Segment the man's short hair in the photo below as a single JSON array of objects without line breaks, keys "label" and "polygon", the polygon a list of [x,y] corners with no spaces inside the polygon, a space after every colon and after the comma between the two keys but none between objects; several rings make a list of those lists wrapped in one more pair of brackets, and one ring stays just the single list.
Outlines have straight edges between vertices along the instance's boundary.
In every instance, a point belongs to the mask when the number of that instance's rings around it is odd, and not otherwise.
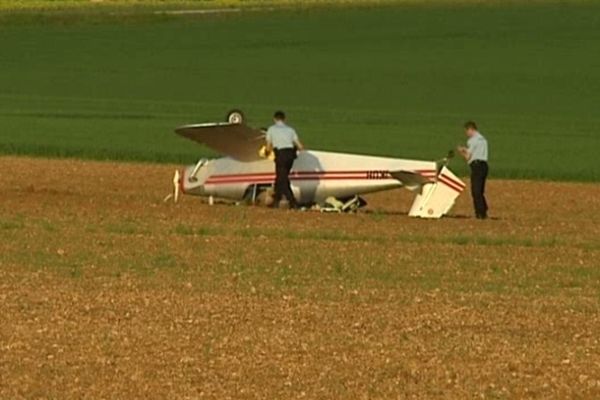
[{"label": "man's short hair", "polygon": [[475,122],[473,121],[468,121],[464,124],[464,128],[467,129],[472,129],[477,130],[477,126]]},{"label": "man's short hair", "polygon": [[284,121],[286,118],[286,116],[284,112],[279,110],[274,113],[274,118],[275,120]]}]

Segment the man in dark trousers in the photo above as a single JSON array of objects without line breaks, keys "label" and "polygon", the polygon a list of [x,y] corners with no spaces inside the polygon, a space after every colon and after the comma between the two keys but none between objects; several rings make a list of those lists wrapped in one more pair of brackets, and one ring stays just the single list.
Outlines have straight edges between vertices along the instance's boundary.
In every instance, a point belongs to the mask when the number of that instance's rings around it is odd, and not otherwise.
[{"label": "man in dark trousers", "polygon": [[301,143],[295,130],[286,124],[286,117],[284,111],[277,111],[274,115],[274,124],[268,130],[266,134],[266,148],[267,152],[274,151],[275,155],[276,174],[275,185],[275,193],[272,206],[274,208],[278,208],[283,196],[288,199],[289,207],[293,209],[297,207],[297,203],[292,191],[289,178],[289,175],[298,151],[304,150],[303,144]]},{"label": "man in dark trousers", "polygon": [[476,123],[472,121],[469,121],[464,124],[465,133],[468,138],[467,147],[459,146],[457,150],[469,164],[471,171],[471,191],[473,199],[476,217],[478,219],[486,219],[488,208],[484,193],[486,181],[488,173],[488,143],[484,136],[478,131]]}]

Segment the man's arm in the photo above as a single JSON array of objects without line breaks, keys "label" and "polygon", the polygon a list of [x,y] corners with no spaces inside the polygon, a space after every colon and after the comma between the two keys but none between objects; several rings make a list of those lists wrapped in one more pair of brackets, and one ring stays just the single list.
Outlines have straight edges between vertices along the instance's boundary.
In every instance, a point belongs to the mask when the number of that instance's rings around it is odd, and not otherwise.
[{"label": "man's arm", "polygon": [[267,155],[273,152],[272,136],[271,130],[269,129],[266,134],[265,136],[266,144],[265,142],[265,147],[266,153]]},{"label": "man's arm", "polygon": [[294,143],[298,151],[303,151],[305,148],[303,144],[303,143],[298,140],[295,140]]},{"label": "man's arm", "polygon": [[296,132],[294,130],[294,136],[293,141],[298,151],[300,151],[304,150],[304,146],[302,142],[300,141],[298,136]]},{"label": "man's arm", "polygon": [[468,148],[464,146],[458,146],[457,148],[457,152],[467,161],[469,161],[471,157],[471,154]]}]

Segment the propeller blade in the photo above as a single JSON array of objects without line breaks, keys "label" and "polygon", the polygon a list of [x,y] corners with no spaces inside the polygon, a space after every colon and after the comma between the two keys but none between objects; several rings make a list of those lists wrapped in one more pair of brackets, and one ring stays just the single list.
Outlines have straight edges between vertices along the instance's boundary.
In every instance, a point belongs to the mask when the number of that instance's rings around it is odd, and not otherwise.
[{"label": "propeller blade", "polygon": [[174,187],[173,194],[173,198],[175,203],[177,203],[180,195],[180,174],[179,170],[176,170],[174,174],[173,181],[173,189]]}]

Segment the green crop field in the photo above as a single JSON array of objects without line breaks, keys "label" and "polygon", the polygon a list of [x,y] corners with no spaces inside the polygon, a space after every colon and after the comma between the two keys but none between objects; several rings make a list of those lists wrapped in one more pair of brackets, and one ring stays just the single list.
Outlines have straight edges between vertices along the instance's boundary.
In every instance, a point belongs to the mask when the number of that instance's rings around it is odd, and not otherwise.
[{"label": "green crop field", "polygon": [[[494,5],[439,3],[353,8],[312,8],[199,15],[163,15],[147,9],[88,17],[81,11],[64,18],[25,11],[0,15],[0,152],[6,153],[190,163],[211,152],[175,136],[172,129],[180,124],[219,120],[233,106],[244,109],[253,125],[268,125],[273,109],[284,108],[310,148],[414,158],[437,159],[463,140],[461,126],[465,119],[476,119],[491,142],[493,177],[587,180],[600,180],[596,157],[600,144],[600,3],[587,2],[568,4]],[[454,168],[465,174],[464,165],[455,161]]]}]

